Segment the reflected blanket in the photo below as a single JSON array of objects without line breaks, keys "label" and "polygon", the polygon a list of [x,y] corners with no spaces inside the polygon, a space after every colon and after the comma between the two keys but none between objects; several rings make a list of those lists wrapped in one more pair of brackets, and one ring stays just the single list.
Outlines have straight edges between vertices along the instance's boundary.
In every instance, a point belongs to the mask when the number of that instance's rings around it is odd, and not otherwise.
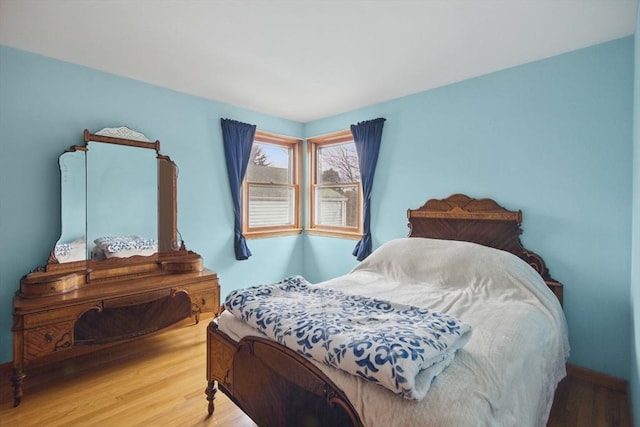
[{"label": "reflected blanket", "polygon": [[[471,326],[449,315],[422,308],[356,295],[350,295],[337,290],[314,286],[300,276],[294,276],[277,283],[233,291],[226,297],[225,306],[233,315],[256,328],[271,338],[303,355],[379,384],[405,398],[418,400],[423,399],[436,376],[451,363],[455,354],[470,338]],[[416,376],[422,370],[427,370],[430,375],[420,375],[420,381],[416,382]]]}]

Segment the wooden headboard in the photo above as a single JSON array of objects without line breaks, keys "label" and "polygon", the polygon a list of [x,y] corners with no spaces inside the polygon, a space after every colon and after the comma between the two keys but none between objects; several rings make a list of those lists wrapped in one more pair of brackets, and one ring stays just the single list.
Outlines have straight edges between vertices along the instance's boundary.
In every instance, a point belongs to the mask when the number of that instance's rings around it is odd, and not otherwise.
[{"label": "wooden headboard", "polygon": [[521,233],[522,211],[508,211],[490,198],[475,199],[462,194],[454,194],[445,199],[430,199],[421,207],[415,210],[409,209],[407,213],[410,231],[408,236],[464,241],[468,241],[510,252],[521,258],[535,269],[539,273],[562,304],[563,300],[562,284],[551,277],[543,259],[538,254],[523,247],[519,237]]}]

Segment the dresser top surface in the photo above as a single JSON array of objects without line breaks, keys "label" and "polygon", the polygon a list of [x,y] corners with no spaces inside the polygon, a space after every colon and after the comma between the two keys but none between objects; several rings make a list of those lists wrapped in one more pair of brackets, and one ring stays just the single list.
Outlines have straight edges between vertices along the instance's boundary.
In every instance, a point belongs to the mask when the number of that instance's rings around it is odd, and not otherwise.
[{"label": "dresser top surface", "polygon": [[14,314],[25,314],[35,311],[58,308],[65,306],[85,303],[91,301],[120,297],[139,294],[188,285],[202,284],[205,289],[207,283],[217,280],[217,274],[213,271],[204,268],[202,271],[181,273],[149,275],[141,277],[130,277],[113,280],[103,280],[89,283],[75,290],[64,293],[32,298],[23,297],[17,292],[13,299]]}]

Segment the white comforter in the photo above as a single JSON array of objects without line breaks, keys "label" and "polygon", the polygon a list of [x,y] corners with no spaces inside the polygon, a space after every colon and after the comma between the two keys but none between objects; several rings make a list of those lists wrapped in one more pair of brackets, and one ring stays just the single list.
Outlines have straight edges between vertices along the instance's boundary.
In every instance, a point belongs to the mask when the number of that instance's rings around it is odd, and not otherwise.
[{"label": "white comforter", "polygon": [[[556,385],[565,376],[565,361],[569,351],[566,322],[558,301],[537,273],[523,261],[511,254],[470,243],[416,238],[392,240],[379,248],[347,275],[324,282],[320,285],[350,293],[385,299],[400,303],[426,307],[450,314],[473,326],[474,331],[468,343],[459,351],[450,366],[436,378],[425,398],[418,402],[399,398],[385,388],[320,363],[316,363],[347,395],[366,426],[545,426],[550,410]],[[221,330],[236,339],[249,335],[262,335],[232,315],[224,312],[219,322]]]}]

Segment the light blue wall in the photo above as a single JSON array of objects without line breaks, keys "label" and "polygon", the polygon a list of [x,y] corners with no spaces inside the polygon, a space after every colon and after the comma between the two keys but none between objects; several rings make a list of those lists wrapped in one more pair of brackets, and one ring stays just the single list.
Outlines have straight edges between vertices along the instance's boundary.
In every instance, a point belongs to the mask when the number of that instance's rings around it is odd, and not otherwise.
[{"label": "light blue wall", "polygon": [[[640,427],[640,37],[636,31],[634,42],[634,92],[633,137],[633,207],[632,230],[632,258],[630,299],[631,303],[631,332],[630,336],[631,348],[630,381],[630,388],[632,407],[636,427]],[[636,29],[640,29],[640,8],[636,20]]]},{"label": "light blue wall", "polygon": [[170,156],[179,167],[178,190],[178,226],[188,248],[201,254],[206,266],[217,271],[221,279],[223,296],[233,287],[281,279],[285,275],[302,273],[302,240],[300,236],[255,240],[248,242],[254,256],[247,261],[237,262],[234,257],[232,239],[233,215],[226,173],[219,120],[223,117],[254,123],[262,130],[300,137],[304,131],[301,124],[237,108],[14,49],[0,45],[0,235],[5,243],[0,258],[0,363],[12,360],[12,297],[22,275],[45,263],[49,252],[60,235],[60,177],[57,157],[72,144],[82,144],[82,132],[86,128],[94,132],[106,127],[126,126],[143,133],[151,140],[160,139],[162,153]]},{"label": "light blue wall", "polygon": [[[372,228],[375,247],[390,239],[407,235],[406,209],[420,207],[428,198],[440,198],[459,192],[475,197],[491,197],[508,208],[524,210],[522,243],[544,257],[553,276],[565,284],[565,310],[569,324],[573,363],[624,378],[629,378],[630,355],[629,294],[631,232],[633,37],[607,43],[310,123],[305,126],[305,136],[313,136],[344,129],[358,121],[380,117],[386,118],[372,198]],[[347,272],[356,263],[350,255],[354,242],[305,235],[304,272],[311,280],[318,281]]]}]

